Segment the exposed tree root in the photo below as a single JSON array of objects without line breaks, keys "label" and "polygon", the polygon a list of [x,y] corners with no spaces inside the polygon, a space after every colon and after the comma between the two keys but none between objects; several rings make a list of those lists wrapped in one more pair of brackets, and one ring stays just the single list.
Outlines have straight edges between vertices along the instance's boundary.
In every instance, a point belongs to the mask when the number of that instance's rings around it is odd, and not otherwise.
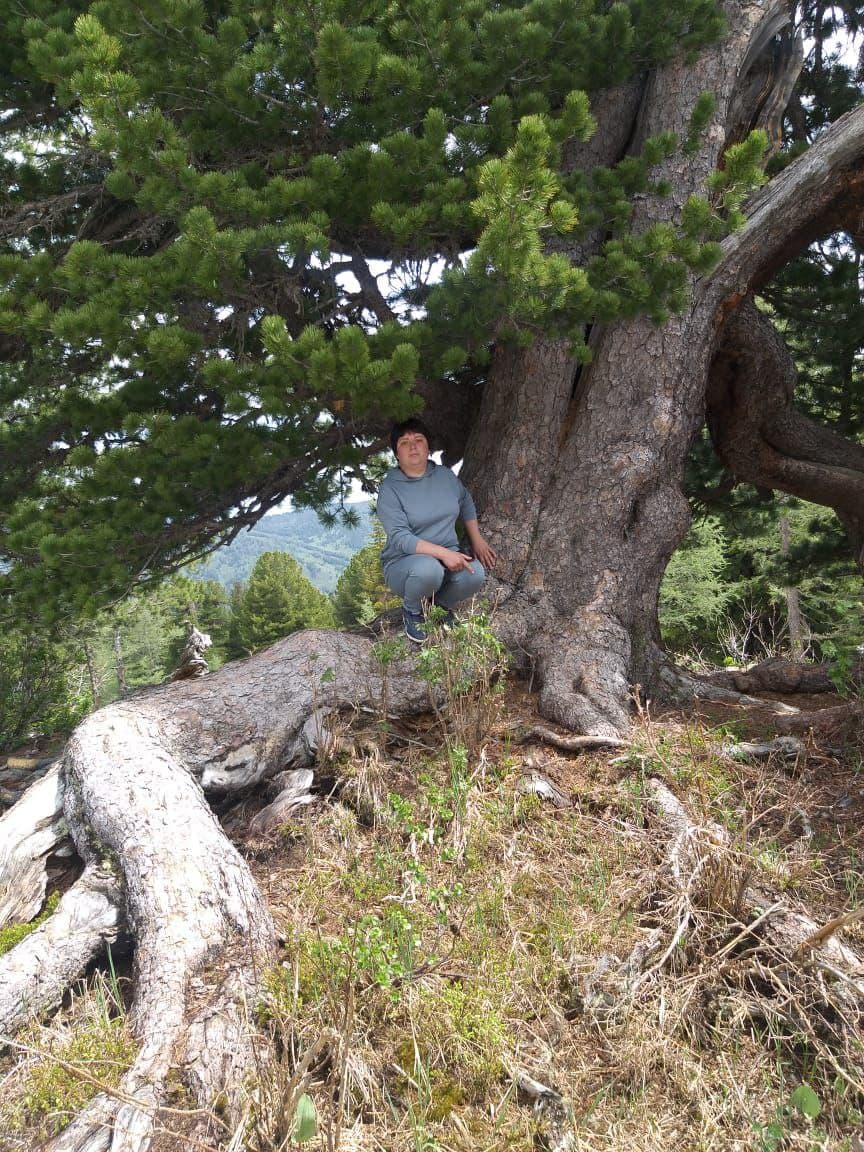
[{"label": "exposed tree root", "polygon": [[541,725],[534,725],[521,738],[520,742],[524,743],[533,740],[541,741],[564,751],[581,751],[602,748],[617,748],[624,747],[626,742],[617,737],[599,736],[566,736],[555,732]]},{"label": "exposed tree root", "polygon": [[[710,673],[704,678],[710,683],[745,693],[773,692],[786,694],[803,693],[810,694],[837,691],[837,685],[831,674],[836,671],[831,664],[805,664],[782,657],[775,657],[760,663],[748,669],[725,669]],[[864,684],[864,664],[859,663],[845,674],[849,684]]]},{"label": "exposed tree root", "polygon": [[668,970],[688,976],[688,1011],[681,1025],[698,1029],[709,1014],[721,1011],[799,1039],[857,1092],[864,1094],[859,1055],[864,1031],[864,964],[858,954],[835,935],[850,919],[845,916],[820,926],[806,910],[794,907],[787,897],[753,880],[751,865],[731,847],[727,832],[718,825],[695,823],[668,787],[654,778],[647,786],[653,810],[667,840],[662,865],[653,879],[649,912],[662,918],[658,927],[623,960],[606,955],[586,980],[583,997],[586,1009],[601,1019],[661,984]]},{"label": "exposed tree root", "polygon": [[601,606],[588,605],[577,618],[570,621],[566,633],[545,637],[540,703],[540,710],[545,717],[574,731],[589,736],[620,738],[630,726],[630,687],[628,677],[630,662],[630,639],[626,631],[604,612]]},{"label": "exposed tree root", "polygon": [[764,697],[750,695],[744,690],[805,693],[837,690],[828,678],[826,666],[817,666],[811,675],[806,667],[782,659],[767,661],[748,672],[719,672],[705,677],[691,675],[676,667],[658,650],[658,677],[665,693],[682,702],[687,700],[734,704],[774,713],[774,727],[779,735],[805,735],[811,731],[825,737],[840,739],[853,736],[860,731],[864,709],[858,701],[852,700],[833,706],[805,712],[787,704]]},{"label": "exposed tree root", "polygon": [[698,701],[741,705],[775,713],[779,717],[790,717],[798,713],[797,709],[782,702],[765,699],[749,695],[731,687],[716,684],[707,679],[691,674],[676,666],[658,648],[655,658],[658,669],[656,675],[658,687],[662,696],[674,699],[678,702],[693,702]]},{"label": "exposed tree root", "polygon": [[[261,968],[269,962],[276,936],[272,920],[245,862],[223,834],[204,797],[207,790],[223,794],[243,789],[311,760],[332,712],[359,707],[389,707],[403,714],[425,710],[429,699],[409,664],[387,668],[386,684],[368,641],[338,633],[299,632],[248,661],[234,663],[215,675],[164,686],[105,708],[83,721],[69,742],[59,770],[41,779],[1,821],[0,890],[8,916],[33,917],[45,897],[45,855],[59,845],[68,827],[86,871],[50,919],[9,953],[0,972],[0,1027],[12,1030],[31,1013],[50,1009],[125,919],[135,945],[132,1025],[141,1049],[115,1095],[98,1095],[51,1144],[53,1152],[140,1152],[148,1146],[170,1068],[179,1067],[201,1107],[210,1107],[219,1095],[235,1120],[243,1110],[243,1069],[253,1063],[249,1014],[256,1001]],[[49,988],[39,988],[38,963],[51,978]]]},{"label": "exposed tree root", "polygon": [[791,735],[813,733],[821,738],[838,740],[859,738],[864,730],[864,707],[858,701],[848,701],[842,704],[817,710],[776,717],[775,728],[779,733]]},{"label": "exposed tree root", "polygon": [[0,818],[0,927],[11,921],[29,921],[37,915],[44,903],[47,883],[46,863],[49,855],[63,846],[68,838],[63,812],[63,792],[59,768],[54,768],[32,785],[19,801]]},{"label": "exposed tree root", "polygon": [[742,741],[724,746],[723,753],[731,759],[767,759],[773,756],[779,756],[786,760],[795,760],[805,752],[805,746],[798,738],[789,736],[781,736],[767,742],[756,742]]},{"label": "exposed tree root", "polygon": [[68,986],[103,952],[105,945],[116,941],[124,920],[122,894],[114,874],[95,865],[87,868],[81,878],[65,893],[53,915],[0,960],[0,1043],[30,1019],[42,1016],[59,1005]]}]

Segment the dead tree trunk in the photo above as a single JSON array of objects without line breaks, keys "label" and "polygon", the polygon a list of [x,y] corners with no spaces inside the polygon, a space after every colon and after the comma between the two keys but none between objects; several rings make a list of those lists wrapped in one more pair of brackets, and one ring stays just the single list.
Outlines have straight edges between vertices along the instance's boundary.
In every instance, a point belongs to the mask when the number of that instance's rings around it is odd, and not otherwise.
[{"label": "dead tree trunk", "polygon": [[206,1108],[223,1092],[238,1116],[244,1075],[252,1056],[248,1012],[254,1008],[258,980],[273,954],[275,929],[246,863],[224,835],[206,800],[206,793],[228,794],[265,781],[285,768],[310,762],[315,737],[331,714],[344,709],[379,708],[386,693],[389,710],[411,715],[428,706],[428,695],[409,667],[389,667],[386,685],[368,640],[331,632],[299,632],[253,658],[227,666],[217,674],[140,693],[94,713],[73,734],[58,772],[35,785],[3,819],[9,837],[0,860],[0,890],[23,891],[21,896],[2,905],[7,919],[33,916],[44,898],[44,858],[65,834],[60,810],[86,870],[50,920],[0,960],[0,1034],[9,1034],[29,1016],[53,1008],[90,961],[125,927],[135,943],[132,1021],[141,1048],[116,1097],[98,1096],[54,1142],[55,1152],[137,1151],[147,1148],[169,1069],[179,1064],[196,1099]]}]

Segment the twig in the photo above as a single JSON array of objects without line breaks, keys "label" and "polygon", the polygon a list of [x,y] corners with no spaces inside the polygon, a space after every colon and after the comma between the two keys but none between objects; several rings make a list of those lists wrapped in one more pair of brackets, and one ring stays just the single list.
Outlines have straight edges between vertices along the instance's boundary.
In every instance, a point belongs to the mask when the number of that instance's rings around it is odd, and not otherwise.
[{"label": "twig", "polygon": [[616,737],[596,736],[564,736],[542,726],[535,725],[526,732],[520,739],[520,744],[536,740],[546,743],[565,751],[577,751],[598,748],[618,748],[626,746],[626,742]]},{"label": "twig", "polygon": [[860,907],[833,918],[799,944],[799,951],[803,952],[821,946],[825,941],[839,930],[849,924],[854,923],[864,918],[864,907]]}]

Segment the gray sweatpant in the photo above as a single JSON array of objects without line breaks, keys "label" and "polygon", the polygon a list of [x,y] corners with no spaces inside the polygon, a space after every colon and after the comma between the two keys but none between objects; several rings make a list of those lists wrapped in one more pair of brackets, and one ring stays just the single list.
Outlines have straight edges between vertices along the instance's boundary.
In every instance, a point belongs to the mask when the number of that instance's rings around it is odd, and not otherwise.
[{"label": "gray sweatpant", "polygon": [[443,608],[449,609],[479,593],[485,583],[486,573],[481,563],[476,558],[471,561],[472,572],[465,570],[450,572],[434,557],[422,554],[413,554],[388,564],[385,573],[385,579],[388,586],[395,594],[401,596],[407,609],[420,613],[422,599],[434,599],[435,603]]}]

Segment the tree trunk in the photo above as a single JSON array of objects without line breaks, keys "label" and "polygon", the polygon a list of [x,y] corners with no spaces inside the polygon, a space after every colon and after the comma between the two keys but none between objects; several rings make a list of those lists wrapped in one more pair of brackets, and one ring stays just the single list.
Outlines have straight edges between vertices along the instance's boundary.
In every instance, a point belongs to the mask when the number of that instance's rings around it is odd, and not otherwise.
[{"label": "tree trunk", "polygon": [[[864,111],[846,116],[756,198],[747,225],[726,242],[714,273],[692,281],[689,307],[660,327],[642,318],[593,328],[591,365],[579,368],[566,341],[545,337],[526,350],[499,346],[467,449],[464,475],[502,560],[493,585],[500,629],[537,666],[545,715],[585,734],[614,737],[628,725],[628,696],[635,682],[652,692],[669,673],[658,644],[657,597],[666,563],[690,522],[681,488],[687,451],[703,420],[710,372],[714,436],[722,455],[752,433],[738,474],[769,472],[773,483],[797,492],[818,481],[855,531],[864,465],[851,447],[839,469],[829,459],[835,447],[788,418],[789,397],[775,371],[771,420],[754,424],[755,406],[736,402],[762,384],[750,361],[735,370],[730,339],[747,350],[750,337],[727,325],[752,287],[826,225],[854,207],[864,143]],[[58,817],[58,798],[85,872],[51,922],[7,955],[0,966],[0,1027],[14,1027],[22,998],[42,1011],[103,944],[126,926],[135,943],[135,989],[132,1018],[141,1049],[116,1098],[98,1097],[55,1142],[55,1150],[144,1152],[150,1138],[170,1066],[182,1067],[195,1097],[206,1107],[224,1090],[231,1114],[237,1114],[251,1042],[242,1007],[254,1005],[256,983],[274,948],[274,927],[244,860],[227,841],[206,802],[207,793],[233,793],[310,762],[328,715],[342,708],[372,707],[404,715],[425,709],[429,697],[408,666],[377,666],[370,642],[343,634],[305,631],[212,675],[129,696],[89,717],[70,740],[59,775],[36,787],[3,820],[14,836],[0,838],[0,897],[26,874],[28,895],[6,911],[15,916],[36,908],[44,895],[44,858],[65,834]],[[623,152],[663,130],[686,136],[694,101],[706,89],[716,94],[716,110],[697,150],[672,156],[656,174],[674,187],[670,200],[640,200],[633,218],[637,230],[662,219],[675,222],[688,196],[701,193],[724,148],[764,115],[763,85],[747,81],[774,36],[790,22],[791,5],[773,0],[728,0],[726,38],[694,61],[677,62],[631,89],[627,101],[597,100],[604,149]],[[64,917],[82,927],[68,957],[58,952]],[[31,969],[38,955],[48,978],[44,1000],[35,995]],[[589,238],[570,258],[583,261],[597,238]],[[633,110],[629,127],[622,122],[622,107]]]},{"label": "tree trunk", "polygon": [[[501,559],[492,586],[500,632],[537,668],[542,713],[569,728],[595,735],[616,735],[627,729],[632,685],[654,694],[685,682],[671,674],[660,647],[657,614],[659,588],[668,560],[689,526],[690,514],[682,489],[686,457],[705,416],[706,388],[722,328],[750,291],[842,211],[851,212],[864,145],[864,112],[850,113],[765,190],[745,228],[725,242],[719,266],[712,274],[692,280],[689,308],[659,327],[646,318],[618,322],[591,331],[592,362],[580,369],[564,340],[540,338],[528,350],[497,347],[478,418],[468,444],[463,474]],[[696,153],[673,155],[656,174],[674,187],[670,200],[642,199],[633,216],[637,231],[661,220],[675,221],[689,195],[704,193],[706,177],[719,165],[724,147],[776,112],[754,99],[765,83],[745,83],[791,18],[788,2],[726,3],[729,32],[724,40],[701,55],[697,64],[674,63],[648,80],[633,127],[631,148],[666,130],[685,138],[695,98],[706,89],[716,95],[716,110]],[[792,447],[772,473],[772,484],[832,504],[853,528],[864,479],[864,454],[858,446],[845,445],[844,470],[821,467],[822,488],[815,483],[816,469],[791,461]],[[729,444],[744,434],[743,412],[712,410]],[[783,73],[774,77],[775,91],[788,91],[791,73],[800,67],[800,49],[789,49]],[[809,455],[837,453],[842,438],[826,434],[831,444],[807,437]],[[757,379],[737,378],[758,409]],[[600,103],[598,136],[605,133]],[[616,122],[615,141],[626,139]]]},{"label": "tree trunk", "polygon": [[[790,651],[793,660],[799,661],[803,658],[805,649],[804,634],[804,623],[800,605],[800,598],[799,589],[794,586],[787,586],[783,590],[786,601]],[[780,532],[781,552],[785,560],[789,556],[791,541],[791,529],[788,516],[785,512],[780,519]]]},{"label": "tree trunk", "polygon": [[113,648],[115,660],[115,667],[118,685],[118,692],[121,697],[127,694],[128,690],[128,685],[126,677],[125,663],[122,650],[122,637],[120,627],[115,627],[113,637]]}]

